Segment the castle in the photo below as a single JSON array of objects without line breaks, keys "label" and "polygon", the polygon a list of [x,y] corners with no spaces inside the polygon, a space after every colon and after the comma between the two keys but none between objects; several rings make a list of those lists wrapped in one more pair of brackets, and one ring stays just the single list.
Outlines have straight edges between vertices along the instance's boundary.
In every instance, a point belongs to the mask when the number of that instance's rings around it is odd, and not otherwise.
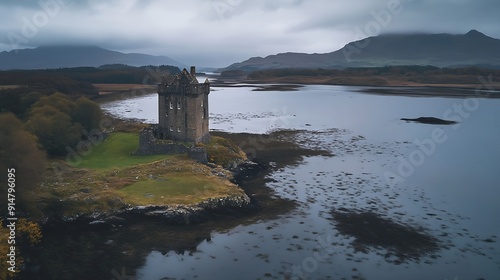
[{"label": "castle", "polygon": [[208,94],[210,93],[210,85],[208,79],[201,85],[196,78],[195,67],[192,66],[189,73],[185,68],[179,74],[165,78],[163,82],[158,85],[158,101],[159,123],[151,126],[141,131],[139,142],[139,150],[135,153],[140,155],[163,154],[172,154],[188,152],[196,153],[195,149],[186,147],[185,142],[189,146],[193,146],[198,143],[208,143],[210,139],[209,130]]},{"label": "castle", "polygon": [[202,85],[197,80],[194,66],[192,66],[189,73],[185,68],[179,75],[174,76],[172,81],[162,83],[158,85],[158,95],[159,117],[158,138],[197,143],[201,142],[206,143],[209,139],[209,132],[208,127],[209,123],[208,116],[208,95],[210,91],[210,85],[207,79]]}]

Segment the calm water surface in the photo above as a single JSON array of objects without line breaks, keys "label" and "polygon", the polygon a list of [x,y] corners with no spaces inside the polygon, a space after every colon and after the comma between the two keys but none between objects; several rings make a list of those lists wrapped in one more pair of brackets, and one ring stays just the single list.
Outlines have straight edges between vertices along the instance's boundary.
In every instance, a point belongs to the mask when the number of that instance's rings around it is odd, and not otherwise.
[{"label": "calm water surface", "polygon": [[[335,157],[308,157],[300,165],[279,170],[268,176],[273,180],[267,185],[275,190],[278,196],[299,201],[299,207],[287,215],[278,219],[237,226],[229,230],[210,232],[211,238],[200,243],[194,252],[179,254],[172,251],[167,253],[153,250],[142,259],[143,265],[135,272],[138,279],[282,279],[286,277],[312,279],[500,279],[500,127],[500,100],[490,99],[468,100],[457,98],[389,96],[361,94],[358,87],[330,86],[305,86],[298,91],[284,92],[257,92],[248,87],[232,88],[214,88],[210,95],[211,129],[232,132],[264,133],[277,129],[293,129],[302,130],[297,139],[301,145],[331,150]],[[368,252],[356,252],[351,245],[352,238],[340,235],[331,219],[331,209],[340,207],[356,210],[371,210],[399,222],[420,226],[449,247],[439,251],[437,258],[425,257],[420,260],[397,264],[386,260],[383,249],[375,249]],[[143,119],[151,123],[157,123],[157,100],[154,94],[136,99],[114,102],[102,105],[105,110],[123,117]],[[415,118],[421,115],[460,120],[459,125],[441,126],[402,122],[400,118]],[[442,143],[429,144],[427,153],[422,152],[416,142],[430,142],[435,129],[440,129]],[[465,103],[467,109],[459,114],[452,111]],[[403,162],[411,162],[411,166],[401,170]]]}]

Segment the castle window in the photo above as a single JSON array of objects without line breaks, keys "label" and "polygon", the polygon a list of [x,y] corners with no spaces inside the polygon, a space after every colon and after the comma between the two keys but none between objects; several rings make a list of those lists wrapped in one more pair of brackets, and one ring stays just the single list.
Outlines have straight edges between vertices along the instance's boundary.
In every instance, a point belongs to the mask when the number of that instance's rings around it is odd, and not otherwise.
[{"label": "castle window", "polygon": [[170,126],[170,130],[172,133],[173,130],[173,126]]},{"label": "castle window", "polygon": [[202,99],[201,103],[201,107],[204,107],[204,103]]},{"label": "castle window", "polygon": [[171,102],[169,102],[169,108],[172,109],[173,109],[173,103]]},{"label": "castle window", "polygon": [[181,109],[181,107],[179,102],[177,102],[177,109]]},{"label": "castle window", "polygon": [[180,134],[181,130],[180,127],[177,127],[177,132],[179,132]]}]

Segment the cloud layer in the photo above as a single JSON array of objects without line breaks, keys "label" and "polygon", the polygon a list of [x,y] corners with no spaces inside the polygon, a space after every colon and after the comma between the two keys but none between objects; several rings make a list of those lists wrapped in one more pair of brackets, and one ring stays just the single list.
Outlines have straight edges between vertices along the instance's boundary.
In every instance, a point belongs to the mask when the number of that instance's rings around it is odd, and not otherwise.
[{"label": "cloud layer", "polygon": [[500,38],[500,21],[497,13],[500,9],[500,0],[444,0],[440,1],[424,0],[359,0],[355,1],[335,0],[195,0],[172,1],[152,0],[51,0],[29,1],[8,0],[0,2],[0,17],[2,21],[0,28],[0,51],[43,45],[72,44],[98,45],[102,47],[125,52],[141,52],[158,55],[166,55],[184,63],[208,66],[223,66],[255,56],[265,56],[282,52],[322,53],[337,50],[349,42],[367,36],[382,33],[422,32],[431,33],[465,33],[471,29],[476,29],[492,37]]}]

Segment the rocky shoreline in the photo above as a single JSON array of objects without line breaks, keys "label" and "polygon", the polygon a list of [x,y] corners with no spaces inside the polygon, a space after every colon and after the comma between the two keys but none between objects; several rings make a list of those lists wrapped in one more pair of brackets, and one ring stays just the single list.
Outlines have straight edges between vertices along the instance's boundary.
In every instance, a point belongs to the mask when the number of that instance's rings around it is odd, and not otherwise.
[{"label": "rocky shoreline", "polygon": [[187,224],[204,221],[214,211],[222,212],[227,211],[232,211],[249,206],[250,202],[250,198],[246,195],[245,196],[213,198],[206,200],[194,205],[150,205],[130,207],[119,213],[108,216],[94,218],[89,224],[98,224],[102,223],[115,224],[124,224],[128,216],[146,216],[160,218],[164,223],[171,224]]}]

